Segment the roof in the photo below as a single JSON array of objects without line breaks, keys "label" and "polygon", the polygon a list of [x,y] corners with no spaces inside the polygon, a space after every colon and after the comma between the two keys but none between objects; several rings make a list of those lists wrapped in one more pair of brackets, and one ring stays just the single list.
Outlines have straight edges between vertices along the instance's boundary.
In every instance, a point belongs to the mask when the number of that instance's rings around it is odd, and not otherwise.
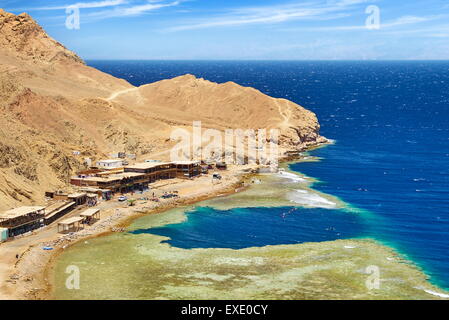
[{"label": "roof", "polygon": [[68,198],[78,198],[86,196],[86,193],[72,193],[74,194],[70,194],[69,193]]},{"label": "roof", "polygon": [[101,182],[109,182],[120,181],[125,178],[140,177],[142,177],[146,175],[143,173],[130,172],[126,172],[124,173],[112,174],[108,176],[102,177],[97,177],[77,178],[72,178],[75,179],[79,179],[84,181]]},{"label": "roof", "polygon": [[56,208],[56,207],[51,210],[49,210],[49,206],[48,208],[47,206],[45,219],[49,219],[56,215],[62,211],[75,205],[75,202],[71,201],[72,202],[64,202],[62,206]]},{"label": "roof", "polygon": [[168,162],[145,162],[143,163],[137,163],[133,165],[126,166],[125,169],[127,168],[132,169],[141,169],[146,170],[144,169],[149,169],[165,165],[172,164]]},{"label": "roof", "polygon": [[145,176],[145,174],[144,173],[128,172],[124,172],[126,173],[117,174],[117,176],[122,176],[124,178],[137,177],[141,176]]},{"label": "roof", "polygon": [[201,162],[197,161],[175,161],[174,163],[178,165],[185,165],[198,164]]},{"label": "roof", "polygon": [[114,163],[123,162],[123,160],[121,159],[108,159],[104,160],[100,160],[96,162],[98,163]]},{"label": "roof", "polygon": [[88,209],[81,213],[80,216],[87,217],[91,217],[96,214],[101,210],[97,209],[91,208],[93,209]]},{"label": "roof", "polygon": [[9,219],[18,217],[30,214],[35,212],[40,211],[45,209],[45,207],[39,206],[24,206],[9,210],[1,214],[0,213],[0,218],[5,219]]},{"label": "roof", "polygon": [[56,210],[59,210],[60,208],[65,206],[69,203],[71,204],[75,202],[71,201],[58,201],[51,204],[45,208],[46,212],[46,214],[50,213]]},{"label": "roof", "polygon": [[91,187],[83,187],[81,188],[80,189],[80,190],[85,191],[88,193],[105,192],[111,192],[111,190],[107,189],[102,189]]},{"label": "roof", "polygon": [[85,219],[82,217],[71,217],[73,218],[69,218],[58,223],[58,224],[63,225],[68,225],[79,222],[83,221]]},{"label": "roof", "polygon": [[125,171],[124,170],[121,166],[120,168],[112,168],[108,170],[95,173],[96,176],[100,176],[109,175],[117,173],[121,173]]}]

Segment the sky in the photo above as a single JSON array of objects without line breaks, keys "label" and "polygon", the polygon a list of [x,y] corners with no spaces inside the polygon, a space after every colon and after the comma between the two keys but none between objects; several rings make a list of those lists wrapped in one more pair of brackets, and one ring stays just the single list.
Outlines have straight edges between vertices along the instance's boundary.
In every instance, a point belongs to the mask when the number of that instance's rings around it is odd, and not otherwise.
[{"label": "sky", "polygon": [[54,38],[86,60],[93,59],[207,60],[432,60],[449,59],[449,2],[444,0],[263,0],[81,0],[2,0],[0,6],[7,11],[15,13],[27,12]]}]

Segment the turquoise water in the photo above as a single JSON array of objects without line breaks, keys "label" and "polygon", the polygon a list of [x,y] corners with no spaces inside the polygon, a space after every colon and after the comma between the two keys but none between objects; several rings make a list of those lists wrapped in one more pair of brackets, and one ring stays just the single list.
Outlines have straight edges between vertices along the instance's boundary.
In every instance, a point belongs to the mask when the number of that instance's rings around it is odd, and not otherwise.
[{"label": "turquoise water", "polygon": [[369,215],[356,215],[343,210],[328,209],[274,208],[241,208],[224,211],[207,208],[198,208],[188,214],[188,220],[180,224],[136,232],[147,232],[168,236],[170,245],[186,248],[203,247],[226,247],[235,248],[359,237],[371,237],[394,246],[424,269],[434,283],[449,289],[449,62],[205,62],[90,61],[91,65],[138,85],[188,73],[217,82],[234,81],[240,84],[254,87],[271,96],[290,99],[317,113],[325,137],[336,139],[336,144],[313,151],[312,155],[323,158],[320,162],[295,163],[289,168],[320,180],[313,188],[334,195],[351,205],[367,211]]}]

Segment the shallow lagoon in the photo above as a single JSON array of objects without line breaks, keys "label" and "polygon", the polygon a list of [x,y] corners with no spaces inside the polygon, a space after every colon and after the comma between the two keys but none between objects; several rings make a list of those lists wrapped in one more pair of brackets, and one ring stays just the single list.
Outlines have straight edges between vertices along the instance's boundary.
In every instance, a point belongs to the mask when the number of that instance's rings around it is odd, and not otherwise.
[{"label": "shallow lagoon", "polygon": [[[347,206],[337,199],[310,189],[311,179],[299,176],[295,179],[277,175],[264,175],[247,182],[252,186],[243,192],[202,202],[194,206],[178,208],[159,214],[151,214],[135,220],[125,233],[115,234],[78,243],[62,254],[58,259],[55,272],[55,297],[63,299],[287,299],[362,298],[433,298],[420,288],[436,289],[426,283],[424,275],[414,268],[402,262],[401,258],[389,249],[366,240],[342,240],[327,242],[322,241],[356,237],[364,233],[363,217],[366,213]],[[368,290],[365,284],[368,275],[365,269],[370,265],[380,266],[386,282],[379,291]],[[79,266],[81,273],[81,290],[69,290],[65,288],[66,268],[71,265]],[[302,189],[300,203],[304,202],[306,197],[323,199],[321,208],[295,206],[288,194]],[[314,243],[297,244],[308,241],[319,241]],[[333,208],[324,208],[331,203]]]}]

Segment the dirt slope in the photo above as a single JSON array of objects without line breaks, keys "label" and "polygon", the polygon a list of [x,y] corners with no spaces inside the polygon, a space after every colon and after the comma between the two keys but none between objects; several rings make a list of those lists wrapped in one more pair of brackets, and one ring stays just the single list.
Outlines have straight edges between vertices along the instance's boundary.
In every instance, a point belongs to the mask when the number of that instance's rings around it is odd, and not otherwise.
[{"label": "dirt slope", "polygon": [[[319,135],[319,126],[316,116],[311,112],[287,100],[272,98],[252,88],[247,88],[231,82],[219,84],[187,75],[150,84],[137,88],[125,81],[86,66],[82,59],[46,34],[44,30],[27,14],[14,15],[0,9],[0,109],[2,113],[0,120],[0,211],[22,204],[42,203],[45,191],[57,188],[66,188],[70,175],[83,167],[84,158],[89,157],[94,161],[112,152],[124,151],[136,154],[142,158],[167,158],[167,150],[176,143],[168,138],[175,127],[191,129],[192,121],[201,120],[204,128],[215,128],[221,130],[228,128],[241,129],[277,128],[281,130],[281,150],[295,150],[324,141]],[[80,151],[82,155],[74,155],[73,151]]]}]

